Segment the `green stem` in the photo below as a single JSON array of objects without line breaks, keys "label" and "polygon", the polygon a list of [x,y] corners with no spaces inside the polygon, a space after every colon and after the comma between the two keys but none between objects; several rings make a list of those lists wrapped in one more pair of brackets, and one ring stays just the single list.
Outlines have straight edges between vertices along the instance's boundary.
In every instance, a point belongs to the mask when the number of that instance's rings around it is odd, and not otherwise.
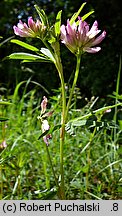
[{"label": "green stem", "polygon": [[74,90],[76,85],[79,73],[80,66],[81,60],[81,54],[78,54],[77,57],[77,61],[75,74],[74,79],[71,90],[69,97],[69,99],[67,105],[65,117],[65,121],[67,121],[68,113],[71,102],[73,95]]},{"label": "green stem", "polygon": [[0,165],[0,200],[2,200],[3,192],[3,184],[2,171],[2,165]]},{"label": "green stem", "polygon": [[64,158],[63,152],[64,146],[65,128],[65,119],[66,103],[65,86],[63,73],[63,69],[60,56],[60,45],[58,41],[55,45],[54,43],[54,48],[53,48],[55,52],[53,52],[52,48],[44,39],[43,41],[42,41],[47,48],[48,48],[54,57],[55,59],[55,64],[57,71],[58,71],[61,83],[62,99],[62,112],[61,121],[60,138],[60,169],[61,181],[61,185],[59,186],[52,163],[49,152],[48,147],[46,147],[47,152],[50,163],[55,180],[56,184],[56,185],[58,188],[58,194],[60,198],[61,199],[65,199],[65,195],[64,178],[64,167],[63,156]]},{"label": "green stem", "polygon": [[58,71],[61,82],[62,99],[62,112],[61,121],[60,138],[60,170],[61,180],[61,184],[59,190],[60,196],[63,201],[65,198],[65,193],[64,176],[64,150],[63,152],[64,148],[64,144],[65,132],[65,119],[66,103],[65,86],[64,80],[63,71],[61,60],[59,56],[57,54],[56,57],[56,64],[55,64]]},{"label": "green stem", "polygon": [[64,178],[64,162],[63,160],[64,156],[63,152],[64,146],[65,128],[65,119],[66,103],[65,86],[64,78],[63,73],[63,69],[60,56],[60,46],[59,42],[53,44],[54,53],[52,49],[52,48],[46,41],[42,41],[46,47],[50,50],[55,59],[55,64],[57,71],[58,71],[61,83],[62,99],[62,112],[61,121],[60,138],[60,170],[61,180],[61,184],[59,187],[55,174],[51,160],[49,152],[47,146],[47,152],[48,156],[52,169],[56,184],[57,185],[59,190],[58,192],[61,199],[65,199],[65,195]]},{"label": "green stem", "polygon": [[90,161],[91,147],[92,142],[94,138],[96,131],[97,128],[95,127],[92,134],[91,135],[89,142],[89,149],[87,151],[87,159],[88,169],[86,173],[86,191],[88,191],[89,183],[89,171],[91,162]]},{"label": "green stem", "polygon": [[[118,94],[119,96],[119,90],[120,80],[121,66],[121,57],[120,55],[120,60],[119,65],[118,74],[116,86],[116,91],[115,104],[117,104],[118,101],[117,96]],[[117,111],[118,109],[116,105],[115,109],[114,118],[115,124],[117,123]],[[117,135],[117,131],[116,126],[114,128],[114,144],[116,141]]]},{"label": "green stem", "polygon": [[61,82],[62,98],[62,119],[61,124],[62,126],[60,132],[60,168],[61,180],[61,184],[60,189],[61,199],[65,199],[65,193],[64,176],[64,163],[63,159],[64,157],[63,152],[64,146],[65,130],[65,124],[67,120],[68,113],[72,98],[74,90],[78,77],[80,65],[81,59],[81,54],[77,55],[77,62],[75,75],[72,87],[69,98],[68,103],[66,108],[66,103],[65,86],[63,74],[63,71],[61,61],[59,55],[57,55],[56,67],[59,73],[59,75]]},{"label": "green stem", "polygon": [[56,176],[53,166],[52,162],[49,151],[47,144],[46,146],[47,155],[49,160],[49,161],[53,174],[55,181],[57,189],[58,187],[59,189],[58,181],[56,177]]}]

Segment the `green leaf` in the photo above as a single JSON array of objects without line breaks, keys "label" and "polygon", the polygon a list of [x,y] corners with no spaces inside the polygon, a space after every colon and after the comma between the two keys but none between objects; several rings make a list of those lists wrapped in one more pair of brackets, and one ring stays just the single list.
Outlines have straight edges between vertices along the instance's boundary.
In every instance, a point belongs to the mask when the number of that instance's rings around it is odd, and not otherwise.
[{"label": "green leaf", "polygon": [[122,159],[115,161],[111,163],[102,169],[97,173],[97,175],[104,171],[108,168],[111,167],[116,164],[122,162]]},{"label": "green leaf", "polygon": [[46,15],[44,11],[45,10],[39,10],[41,9],[37,6],[39,5],[34,5],[35,8],[40,18],[43,25],[48,26],[48,20]]},{"label": "green leaf", "polygon": [[122,120],[118,120],[121,131],[122,129]]},{"label": "green leaf", "polygon": [[57,15],[56,17],[55,28],[55,33],[57,37],[60,33],[61,19],[62,10],[60,10]]},{"label": "green leaf", "polygon": [[10,37],[1,42],[0,45],[1,46],[5,43],[9,41],[13,38],[15,37],[13,36]]},{"label": "green leaf", "polygon": [[25,63],[38,62],[36,63],[41,62],[46,62],[50,63],[52,62],[48,59],[42,59],[44,60],[40,59],[33,60],[29,59],[31,60],[24,60],[20,63]]},{"label": "green leaf", "polygon": [[6,121],[9,119],[6,117],[0,117],[0,121],[3,121],[1,122]]},{"label": "green leaf", "polygon": [[113,105],[100,108],[100,109],[95,110],[90,113],[80,117],[70,120],[69,122],[73,122],[76,121],[74,122],[79,121],[83,119],[86,119],[93,115],[93,114],[96,115],[104,113],[105,111],[113,108],[118,106],[122,106],[122,103],[118,103],[118,104]]},{"label": "green leaf", "polygon": [[89,170],[89,165],[88,164],[84,166],[81,168],[81,170],[83,173],[87,173]]},{"label": "green leaf", "polygon": [[21,86],[22,85],[25,83],[26,83],[26,81],[23,81],[19,82],[16,86],[16,87],[14,91],[13,97],[12,100],[14,104],[17,98],[19,89]]},{"label": "green leaf", "polygon": [[5,101],[0,101],[0,105],[11,105],[12,103]]},{"label": "green leaf", "polygon": [[89,12],[83,16],[82,17],[82,21],[83,21],[87,18],[92,14],[94,13],[94,10],[93,10]]},{"label": "green leaf", "polygon": [[55,126],[54,127],[49,129],[50,130],[47,130],[41,134],[38,138],[38,140],[44,136],[48,134],[51,134],[55,131],[60,129],[61,125],[59,124]]},{"label": "green leaf", "polygon": [[41,50],[40,51],[47,57],[52,61],[55,62],[55,60],[52,54],[49,49],[45,48],[41,48]]},{"label": "green leaf", "polygon": [[72,25],[79,15],[82,10],[86,4],[86,3],[87,2],[83,3],[77,12],[73,14],[73,15],[70,20],[70,24]]},{"label": "green leaf", "polygon": [[80,190],[82,186],[80,181],[78,180],[74,180],[76,181],[71,181],[70,186],[78,190],[79,188]]},{"label": "green leaf", "polygon": [[57,124],[59,125],[55,125],[50,131],[51,134],[53,132],[60,129],[61,128],[61,124]]},{"label": "green leaf", "polygon": [[74,121],[72,125],[77,127],[86,125],[86,120],[77,120],[79,121]]},{"label": "green leaf", "polygon": [[49,130],[47,130],[41,134],[38,138],[38,140],[48,134],[49,134]]},{"label": "green leaf", "polygon": [[[94,13],[94,10],[93,10],[89,12],[83,16],[82,17],[82,21],[83,21],[87,18],[93,13]],[[79,23],[79,19],[76,23],[77,26]]]},{"label": "green leaf", "polygon": [[13,39],[9,42],[14,43],[18,45],[23,47],[32,51],[38,52],[39,50],[39,49],[33,46],[19,40]]},{"label": "green leaf", "polygon": [[8,56],[9,59],[14,59],[27,60],[31,61],[40,60],[44,61],[47,60],[45,61],[49,60],[44,57],[42,57],[38,55],[28,54],[30,53],[19,52],[21,53],[14,53]]}]

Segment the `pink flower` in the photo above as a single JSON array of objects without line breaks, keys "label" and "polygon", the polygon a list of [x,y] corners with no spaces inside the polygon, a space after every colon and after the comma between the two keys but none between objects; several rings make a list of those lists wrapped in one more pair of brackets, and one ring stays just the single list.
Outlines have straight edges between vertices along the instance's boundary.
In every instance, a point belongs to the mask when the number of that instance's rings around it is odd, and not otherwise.
[{"label": "pink flower", "polygon": [[42,101],[41,104],[41,112],[42,114],[45,113],[47,105],[47,101],[48,102],[46,97],[44,96]]},{"label": "pink flower", "polygon": [[[50,127],[47,120],[46,119],[42,121],[42,131],[43,133],[49,130],[50,128]],[[49,141],[48,143],[49,139],[53,138],[52,137],[51,134],[46,134],[43,138],[43,139],[47,146],[49,145]]]},{"label": "pink flower", "polygon": [[7,146],[6,141],[4,139],[1,144],[0,142],[0,149],[5,149]]},{"label": "pink flower", "polygon": [[110,113],[111,111],[111,109],[107,109],[109,110],[105,110],[105,113]]},{"label": "pink flower", "polygon": [[43,136],[43,139],[47,146],[49,145],[49,139],[53,138],[52,137],[52,135],[50,134],[48,134],[48,132],[50,128],[47,118],[48,117],[52,115],[52,112],[51,111],[46,113],[47,106],[47,102],[48,102],[47,98],[44,96],[42,101],[41,104],[41,116],[38,117],[38,119],[41,119],[42,127],[41,125],[42,133],[45,133],[47,130],[47,134]]},{"label": "pink flower", "polygon": [[67,24],[66,26],[64,25],[61,26],[61,37],[62,43],[64,43],[71,52],[76,54],[80,52],[80,53],[82,52],[95,53],[101,50],[101,48],[99,47],[93,47],[99,44],[105,37],[106,36],[106,32],[104,31],[97,37],[96,37],[100,32],[102,30],[98,30],[98,25],[97,21],[95,21],[90,29],[88,24],[84,21],[81,20],[81,17],[78,17],[78,26],[76,22],[74,22],[71,26],[69,20],[67,20]]},{"label": "pink flower", "polygon": [[29,17],[28,20],[28,26],[25,22],[24,24],[20,19],[19,22],[17,25],[18,26],[13,26],[14,32],[17,35],[21,37],[43,37],[45,33],[46,27],[47,26],[45,26],[38,20],[35,22],[34,22],[32,17]]}]

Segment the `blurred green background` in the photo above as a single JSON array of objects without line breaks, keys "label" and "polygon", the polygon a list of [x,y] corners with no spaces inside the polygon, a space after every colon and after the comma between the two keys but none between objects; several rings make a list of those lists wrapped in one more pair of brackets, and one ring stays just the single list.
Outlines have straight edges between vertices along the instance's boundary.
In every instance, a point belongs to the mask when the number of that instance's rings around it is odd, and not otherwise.
[{"label": "blurred green background", "polygon": [[[106,30],[107,34],[106,38],[101,44],[102,49],[99,53],[95,54],[85,54],[82,60],[81,69],[77,85],[80,90],[81,95],[84,97],[99,96],[103,98],[115,91],[116,85],[117,76],[119,64],[119,60],[122,49],[122,20],[120,2],[119,0],[108,0],[110,1],[102,0],[97,1],[93,0],[87,0],[87,3],[82,12],[81,16],[93,9],[96,11],[86,20],[91,26],[94,20],[98,20],[99,27],[102,31]],[[0,48],[0,94],[7,93],[8,95],[8,89],[12,93],[15,87],[20,81],[28,79],[29,77],[33,77],[31,79],[38,82],[44,86],[49,92],[51,94],[53,93],[53,89],[57,89],[60,85],[59,78],[54,65],[42,63],[30,64],[20,64],[20,61],[6,60],[2,61],[3,58],[12,53],[16,51],[25,50],[14,44],[8,42],[3,44]],[[1,0],[0,3],[0,36],[2,36],[1,42],[8,38],[12,36],[16,37],[13,32],[13,25],[17,25],[19,18],[23,21],[27,22],[28,16],[38,17],[33,4],[37,4],[42,8],[43,8],[48,16],[51,23],[55,20],[55,17],[58,11],[62,9],[63,10],[62,17],[62,23],[66,23],[67,18],[70,18],[74,12],[78,10],[81,5],[84,1],[74,0],[76,1],[62,0]],[[65,80],[67,84],[72,78],[72,74],[75,67],[75,57],[62,44],[62,59],[64,67]],[[18,38],[31,44],[41,48],[42,44],[37,39],[33,39],[19,38]],[[120,82],[120,94],[122,91],[122,85]],[[43,94],[43,90],[41,90],[40,94]],[[30,88],[34,88],[31,85]]]}]

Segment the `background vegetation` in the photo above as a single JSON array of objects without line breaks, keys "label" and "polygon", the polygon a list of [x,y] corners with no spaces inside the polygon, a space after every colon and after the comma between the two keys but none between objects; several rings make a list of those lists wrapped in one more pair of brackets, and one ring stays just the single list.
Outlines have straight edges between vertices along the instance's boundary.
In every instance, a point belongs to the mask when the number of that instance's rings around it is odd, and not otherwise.
[{"label": "background vegetation", "polygon": [[[12,52],[24,50],[11,42],[2,43],[10,37],[16,37],[13,33],[13,25],[17,24],[19,19],[27,21],[28,16],[38,17],[33,7],[35,3],[45,10],[52,23],[58,11],[63,9],[62,23],[76,11],[84,1],[36,0],[37,1],[19,0],[0,0],[0,36],[2,36],[0,49],[0,114],[0,181],[1,199],[57,199],[55,185],[46,154],[45,145],[42,139],[38,139],[40,135],[40,122],[36,119],[40,112],[40,103],[44,94],[49,98],[48,110],[54,109],[55,111],[49,122],[55,125],[60,124],[60,88],[58,75],[53,65],[40,63],[33,64],[20,64],[20,61],[1,60]],[[104,111],[93,115],[89,118],[85,118],[75,123],[69,122],[66,128],[67,132],[66,143],[64,151],[66,194],[67,199],[122,199],[122,165],[121,161],[122,153],[122,113],[121,106],[111,109],[108,113]],[[107,36],[101,45],[102,51],[96,54],[87,54],[83,57],[80,74],[72,103],[72,107],[69,120],[86,115],[90,112],[104,106],[117,104],[122,102],[122,85],[120,73],[121,69],[120,55],[122,50],[122,42],[120,39],[122,36],[122,20],[119,0],[112,0],[108,1],[102,0],[97,1],[91,0],[87,0],[88,4],[83,10],[83,14],[93,8],[96,12],[87,19],[91,23],[97,18],[101,30],[106,30]],[[68,84],[72,79],[72,69],[75,69],[75,60],[72,55],[66,48],[62,46],[62,51],[65,79]],[[57,174],[59,174],[59,133],[56,129],[53,134],[50,144],[50,151]],[[41,48],[37,40],[27,39],[21,39]],[[10,105],[7,101],[11,102]]]}]

